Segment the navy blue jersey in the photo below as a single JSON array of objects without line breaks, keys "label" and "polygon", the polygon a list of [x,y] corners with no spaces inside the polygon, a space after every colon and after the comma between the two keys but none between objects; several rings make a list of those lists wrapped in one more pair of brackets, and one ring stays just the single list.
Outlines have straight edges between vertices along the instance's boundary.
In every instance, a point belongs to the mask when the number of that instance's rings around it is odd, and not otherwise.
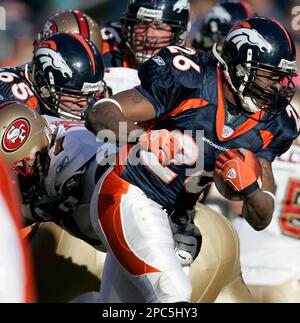
[{"label": "navy blue jersey", "polygon": [[102,45],[102,53],[105,67],[134,67],[134,57],[127,46],[126,41],[122,35],[121,24],[120,22],[113,22],[105,24],[101,27]]},{"label": "navy blue jersey", "polygon": [[0,105],[2,102],[15,101],[25,104],[36,111],[41,114],[45,113],[44,109],[40,103],[32,90],[30,83],[25,76],[25,69],[26,65],[15,67],[9,68],[0,68]]},{"label": "navy blue jersey", "polygon": [[[203,161],[203,170],[195,169],[195,176],[187,177],[187,170],[191,170],[195,166],[188,163],[159,168],[152,165],[134,165],[129,154],[128,163],[121,173],[122,177],[143,190],[149,197],[168,209],[173,209],[181,205],[189,207],[196,202],[197,195],[190,195],[201,191],[208,180],[212,178],[215,161],[219,154],[228,149],[237,148],[243,148],[251,150],[259,157],[272,161],[287,150],[299,133],[300,121],[295,111],[290,106],[279,115],[271,118],[267,112],[261,111],[246,119],[234,129],[225,124],[226,104],[223,95],[221,73],[213,57],[205,53],[175,46],[169,46],[144,63],[138,72],[141,84],[137,89],[152,102],[156,112],[156,118],[153,128],[173,130],[189,131],[191,136],[185,148],[189,152],[197,151],[197,163],[202,157]],[[141,151],[142,155],[147,154]]]}]

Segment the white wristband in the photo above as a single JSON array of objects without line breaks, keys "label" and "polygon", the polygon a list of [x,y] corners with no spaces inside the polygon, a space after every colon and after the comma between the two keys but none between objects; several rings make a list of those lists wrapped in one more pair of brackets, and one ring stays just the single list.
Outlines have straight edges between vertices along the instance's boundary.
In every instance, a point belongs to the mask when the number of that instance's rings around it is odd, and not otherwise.
[{"label": "white wristband", "polygon": [[274,194],[268,191],[262,191],[272,197],[274,201],[274,205],[276,205],[276,199]]},{"label": "white wristband", "polygon": [[117,106],[121,112],[122,113],[123,111],[121,106],[119,102],[113,99],[109,98],[105,98],[101,99],[95,103],[95,105],[102,103],[109,102]]}]

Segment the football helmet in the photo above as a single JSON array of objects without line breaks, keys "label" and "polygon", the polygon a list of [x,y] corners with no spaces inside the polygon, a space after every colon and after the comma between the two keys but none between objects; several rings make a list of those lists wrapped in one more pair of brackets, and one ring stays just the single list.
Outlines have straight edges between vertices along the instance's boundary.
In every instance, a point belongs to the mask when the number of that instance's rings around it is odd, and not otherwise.
[{"label": "football helmet", "polygon": [[[31,68],[31,80],[36,94],[44,105],[46,109],[50,110],[54,115],[67,119],[82,119],[86,108],[91,101],[100,95],[104,93],[106,88],[103,80],[104,74],[104,65],[102,57],[98,50],[89,40],[78,34],[74,33],[57,33],[45,39],[40,43],[34,53]],[[75,99],[76,107],[73,104]]]},{"label": "football helmet", "polygon": [[31,194],[34,185],[41,180],[47,167],[46,157],[50,143],[51,137],[51,130],[47,123],[37,112],[23,104],[15,102],[11,102],[2,105],[0,109],[0,114],[1,124],[0,135],[1,143],[0,152],[13,172],[18,176],[20,188],[23,198]]},{"label": "football helmet", "polygon": [[294,42],[287,30],[278,21],[262,17],[254,17],[241,21],[234,25],[227,35],[223,45],[221,54],[218,53],[216,43],[213,47],[213,55],[216,57],[231,88],[239,97],[245,112],[252,113],[267,109],[269,113],[273,115],[279,113],[285,108],[292,98],[295,91],[295,86],[292,79],[296,76],[297,67],[296,64],[296,54]]},{"label": "football helmet", "polygon": [[74,10],[71,9],[58,12],[48,19],[38,34],[34,42],[34,49],[46,38],[58,32],[73,32],[81,35],[90,40],[97,48],[101,52],[102,43],[100,29],[99,25],[89,16],[78,10]]},{"label": "football helmet", "polygon": [[[137,63],[140,64],[155,54],[157,50],[172,44],[180,45],[184,45],[186,39],[189,17],[189,0],[129,0],[128,2],[127,9],[121,18],[122,28],[122,32],[129,48],[135,57]],[[171,29],[170,36],[147,36],[147,29],[150,24],[161,26],[166,23]],[[135,26],[140,25],[140,31],[135,30]]]},{"label": "football helmet", "polygon": [[207,13],[203,20],[203,23],[200,29],[197,33],[193,45],[194,47],[211,53],[214,42],[218,44],[218,50],[220,51],[222,47],[222,43],[227,33],[232,26],[237,22],[250,17],[254,15],[251,9],[248,4],[242,1],[230,1],[226,2],[222,2],[212,7]]}]

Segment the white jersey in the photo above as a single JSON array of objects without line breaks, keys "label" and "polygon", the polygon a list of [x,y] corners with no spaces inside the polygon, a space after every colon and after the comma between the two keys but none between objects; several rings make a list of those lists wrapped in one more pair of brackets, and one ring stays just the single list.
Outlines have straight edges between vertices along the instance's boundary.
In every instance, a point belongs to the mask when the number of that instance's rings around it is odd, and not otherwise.
[{"label": "white jersey", "polygon": [[111,67],[113,68],[108,68],[105,70],[104,79],[108,87],[111,91],[111,94],[114,95],[122,91],[124,91],[135,87],[139,85],[140,81],[138,77],[138,71],[134,69],[130,68],[120,67]]},{"label": "white jersey", "polygon": [[[103,163],[106,156],[110,156],[116,154],[116,147],[111,144],[103,142],[97,139],[95,135],[86,129],[82,121],[65,121],[47,116],[43,116],[51,126],[55,140],[51,148],[48,153],[49,159],[49,166],[44,182],[46,196],[44,205],[34,208],[35,212],[45,220],[53,221],[73,235],[84,240],[92,245],[96,247],[99,243],[99,239],[92,228],[90,221],[90,202],[92,194],[99,176],[107,169],[109,165]],[[102,161],[102,165],[98,165]]]},{"label": "white jersey", "polygon": [[233,222],[239,234],[241,245],[241,261],[243,276],[247,284],[254,285],[273,285],[282,283],[291,278],[296,276],[300,278],[300,147],[293,144],[289,151],[273,162],[272,166],[277,187],[276,192],[276,206],[271,224],[265,230],[257,232],[248,225],[245,220],[236,217]]}]

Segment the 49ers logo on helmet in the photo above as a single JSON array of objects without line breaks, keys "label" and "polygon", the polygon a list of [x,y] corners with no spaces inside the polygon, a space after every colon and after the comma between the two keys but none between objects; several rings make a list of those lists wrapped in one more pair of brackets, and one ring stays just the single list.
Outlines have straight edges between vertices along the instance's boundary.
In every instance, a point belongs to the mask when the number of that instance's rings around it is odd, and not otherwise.
[{"label": "49ers logo on helmet", "polygon": [[58,30],[56,23],[50,20],[46,22],[41,32],[41,38],[43,39],[48,37],[53,34],[57,32]]},{"label": "49ers logo on helmet", "polygon": [[2,145],[5,150],[9,152],[15,151],[16,150],[20,148],[27,140],[29,136],[30,132],[30,126],[29,122],[25,119],[24,118],[20,118],[15,120],[8,125],[6,130],[2,139]]}]

